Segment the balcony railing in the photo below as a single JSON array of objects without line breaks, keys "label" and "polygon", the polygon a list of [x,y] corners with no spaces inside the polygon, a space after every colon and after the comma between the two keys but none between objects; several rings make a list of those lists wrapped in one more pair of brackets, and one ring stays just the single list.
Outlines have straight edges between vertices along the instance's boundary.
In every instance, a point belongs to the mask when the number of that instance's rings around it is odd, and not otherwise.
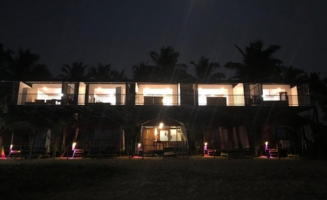
[{"label": "balcony railing", "polygon": [[[285,95],[281,97],[276,96],[272,98],[268,99],[258,95],[245,96],[241,95],[208,96],[200,95],[197,98],[194,94],[172,95],[164,95],[160,96],[156,95],[149,95],[145,96],[142,94],[137,94],[135,97],[135,105],[142,106],[216,106],[220,107],[233,106],[311,106],[309,95]],[[42,97],[39,97],[35,94],[18,94],[18,97],[14,100],[7,104],[10,105],[50,105],[54,106],[65,105],[108,105],[117,106],[126,104],[126,94],[118,95],[102,95],[101,98],[90,95],[86,97],[84,94],[76,95],[71,94],[67,95],[54,94]]]}]

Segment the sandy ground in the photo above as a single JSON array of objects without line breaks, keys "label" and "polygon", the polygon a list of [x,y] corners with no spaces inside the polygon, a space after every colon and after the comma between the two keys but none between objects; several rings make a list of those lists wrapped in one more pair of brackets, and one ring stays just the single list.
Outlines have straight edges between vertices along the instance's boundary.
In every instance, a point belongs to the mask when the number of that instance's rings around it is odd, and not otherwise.
[{"label": "sandy ground", "polygon": [[[60,191],[53,193],[46,193],[42,192],[31,194],[24,194],[24,199],[45,199],[49,200],[66,199],[77,199],[81,200],[86,199],[90,200],[97,199],[153,199],[157,200],[166,199],[250,199],[327,199],[327,161],[284,159],[243,159],[209,158],[199,157],[183,158],[169,158],[164,160],[161,158],[130,159],[126,158],[120,158],[97,160],[92,159],[56,160],[49,159],[41,160],[0,160],[0,164],[20,164],[25,163],[34,164],[59,162],[68,163],[73,165],[88,166],[99,165],[112,166],[121,168],[126,172],[118,174],[107,180],[80,187],[76,184],[76,188],[69,191]],[[1,200],[5,199],[0,196]]]}]

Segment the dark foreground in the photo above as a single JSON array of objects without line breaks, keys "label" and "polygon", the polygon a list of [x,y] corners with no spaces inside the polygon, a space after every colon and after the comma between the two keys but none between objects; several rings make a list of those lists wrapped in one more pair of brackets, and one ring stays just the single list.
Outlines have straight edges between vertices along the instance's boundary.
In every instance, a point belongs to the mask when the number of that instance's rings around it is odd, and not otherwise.
[{"label": "dark foreground", "polygon": [[195,199],[200,200],[221,199],[327,199],[327,161],[281,159],[221,159],[200,158],[180,159],[173,158],[169,159],[130,159],[124,158],[97,160],[55,160],[0,160],[0,199],[22,199],[26,200],[33,199],[80,199],[106,199]]}]

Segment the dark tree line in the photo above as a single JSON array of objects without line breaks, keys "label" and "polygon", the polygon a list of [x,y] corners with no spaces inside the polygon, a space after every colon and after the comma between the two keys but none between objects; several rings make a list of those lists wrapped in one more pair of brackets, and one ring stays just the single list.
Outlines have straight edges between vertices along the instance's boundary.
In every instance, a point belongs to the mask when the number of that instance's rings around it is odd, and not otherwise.
[{"label": "dark tree line", "polygon": [[[61,73],[55,77],[45,64],[39,63],[39,56],[27,50],[20,49],[16,55],[12,50],[5,50],[0,43],[0,80],[46,81],[52,79],[71,81],[98,81],[103,82],[127,80],[124,70],[120,71],[113,68],[111,64],[106,64],[98,63],[97,66],[88,66],[80,62],[75,62],[61,66]],[[143,61],[131,67],[134,81],[151,82],[163,82],[167,83],[178,82],[187,82],[210,83],[226,80],[226,75],[219,71],[221,65],[216,62],[211,62],[209,58],[202,56],[197,60],[190,61],[189,65],[177,62],[181,53],[174,51],[173,47],[163,47],[158,52],[154,51],[149,52],[149,61]],[[277,45],[271,45],[265,49],[262,41],[251,42],[243,51],[239,46],[235,46],[243,56],[242,62],[228,62],[222,67],[234,70],[234,76],[229,79],[242,82],[265,83],[292,83],[300,81],[314,81],[326,84],[326,78],[322,79],[318,73],[308,73],[292,66],[285,66],[282,61],[273,56],[281,47]],[[189,66],[195,75],[188,74],[188,70]]]},{"label": "dark tree line", "polygon": [[[222,67],[234,70],[234,76],[228,80],[235,81],[253,83],[291,83],[304,82],[309,83],[312,102],[321,105],[323,110],[327,110],[327,102],[326,98],[327,90],[326,84],[327,78],[321,78],[319,72],[309,73],[292,66],[285,66],[282,61],[274,56],[276,52],[281,48],[277,45],[271,45],[265,49],[262,41],[256,41],[251,43],[243,51],[241,47],[235,45],[243,57],[242,62],[228,62]],[[53,76],[48,68],[45,64],[39,63],[39,56],[27,50],[20,49],[16,55],[11,49],[6,51],[0,43],[0,80],[39,81],[56,80],[73,81],[93,81],[102,82],[127,81],[124,70],[120,71],[113,68],[111,64],[104,64],[100,63],[96,66],[88,66],[80,62],[75,62],[61,66],[61,73],[56,77]],[[188,74],[188,65],[178,62],[180,53],[175,51],[172,47],[163,47],[158,52],[154,51],[149,52],[149,61],[143,61],[131,67],[134,81],[141,82],[184,83],[213,83],[221,81],[227,81],[225,75],[220,71],[221,65],[216,62],[211,62],[209,58],[202,56],[196,61],[190,61],[190,66],[195,75]]]}]

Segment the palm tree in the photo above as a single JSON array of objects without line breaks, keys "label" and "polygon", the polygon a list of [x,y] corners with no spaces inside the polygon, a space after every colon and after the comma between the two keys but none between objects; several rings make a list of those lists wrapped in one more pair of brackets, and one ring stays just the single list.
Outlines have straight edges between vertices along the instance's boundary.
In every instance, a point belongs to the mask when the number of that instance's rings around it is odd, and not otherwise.
[{"label": "palm tree", "polygon": [[60,78],[67,81],[82,81],[86,79],[87,77],[85,74],[87,67],[86,65],[83,65],[83,62],[73,62],[71,66],[70,66],[66,64],[61,67],[62,74],[58,75],[58,78]]},{"label": "palm tree", "polygon": [[30,74],[29,79],[35,81],[44,81],[48,80],[52,78],[52,74],[49,70],[47,66],[43,64],[36,64],[32,69],[30,72]]},{"label": "palm tree", "polygon": [[287,67],[282,67],[282,74],[281,78],[282,78],[281,82],[292,83],[306,79],[306,74],[303,70],[292,67],[294,66],[291,66]]},{"label": "palm tree", "polygon": [[169,47],[165,48],[164,45],[160,50],[160,52],[158,53],[154,51],[150,52],[150,56],[155,65],[155,67],[157,67],[160,74],[160,78],[159,81],[170,82],[172,82],[177,81],[178,77],[177,75],[181,76],[179,75],[187,74],[186,71],[187,66],[183,64],[177,64],[179,55],[179,53],[174,51],[173,47]]},{"label": "palm tree", "polygon": [[148,65],[149,61],[145,62],[143,61],[138,64],[139,65],[134,65],[132,68],[133,72],[133,76],[134,80],[139,82],[141,81],[145,82],[149,82],[153,81],[158,80],[159,77],[158,77],[160,73],[158,71],[159,68],[158,68],[154,66]]},{"label": "palm tree", "polygon": [[13,52],[11,50],[5,51],[3,49],[2,44],[0,44],[0,66],[1,78],[6,79],[17,80],[22,81],[31,80],[35,81],[42,80],[47,80],[53,77],[46,65],[37,63],[39,56],[33,53],[31,53],[29,49],[24,51],[25,50],[20,49],[17,56],[13,58],[12,56]]},{"label": "palm tree", "polygon": [[102,82],[103,81],[109,81],[111,80],[113,75],[112,72],[111,68],[111,64],[104,65],[100,63],[99,62],[97,67],[91,67],[91,68],[88,73],[88,75],[89,79],[98,81]]},{"label": "palm tree", "polygon": [[111,75],[111,80],[113,81],[117,81],[115,82],[120,81],[125,81],[127,79],[125,75],[125,71],[123,70],[119,72],[118,70],[112,70]]},{"label": "palm tree", "polygon": [[320,77],[320,73],[314,72],[305,75],[306,79],[306,81],[309,85],[310,96],[311,98],[311,102],[314,106],[317,103],[322,106],[326,106],[327,104],[327,96],[324,94],[327,94],[327,80],[326,78],[322,79]]},{"label": "palm tree", "polygon": [[221,68],[220,67],[219,63],[211,62],[210,63],[208,58],[207,60],[203,55],[198,62],[197,64],[193,61],[190,62],[193,66],[194,64],[196,77],[197,78],[199,82],[204,83],[220,80],[223,78],[225,78],[225,74],[219,72],[215,73],[214,72],[217,68]]},{"label": "palm tree", "polygon": [[13,58],[12,57],[13,51],[9,50],[5,50],[3,49],[3,45],[4,44],[0,43],[0,80],[7,80],[10,75],[10,70],[13,62]]},{"label": "palm tree", "polygon": [[39,56],[35,54],[31,53],[29,49],[25,50],[20,49],[18,53],[18,56],[14,58],[13,63],[12,73],[14,81],[15,80],[31,80],[30,78],[31,72],[33,68],[36,64],[39,59]]},{"label": "palm tree", "polygon": [[277,45],[270,45],[267,49],[263,49],[263,43],[260,41],[255,41],[257,42],[250,43],[250,47],[246,47],[245,53],[241,49],[241,48],[235,45],[240,52],[243,56],[243,63],[239,63],[229,62],[224,66],[228,68],[236,70],[235,75],[232,79],[236,79],[245,82],[269,82],[274,81],[280,79],[281,67],[282,61],[273,57],[273,54],[277,52],[281,47]]}]

